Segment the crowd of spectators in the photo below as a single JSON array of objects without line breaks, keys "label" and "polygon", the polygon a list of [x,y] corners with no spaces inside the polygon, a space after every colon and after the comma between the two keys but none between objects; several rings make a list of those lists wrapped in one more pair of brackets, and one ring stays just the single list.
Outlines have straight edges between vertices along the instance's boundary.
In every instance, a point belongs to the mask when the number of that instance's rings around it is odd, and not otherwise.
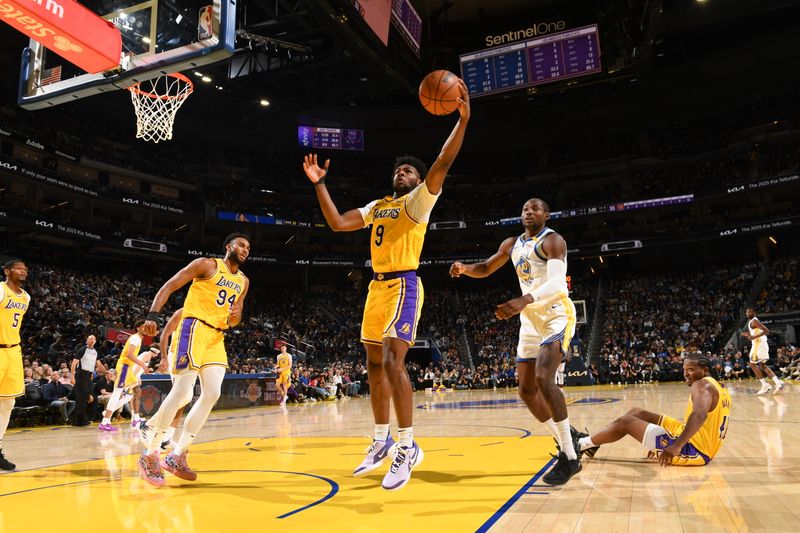
[{"label": "crowd of spectators", "polygon": [[760,293],[756,308],[759,313],[771,313],[800,311],[800,259],[800,255],[794,254],[776,259],[770,267],[770,276],[764,288]]},{"label": "crowd of spectators", "polygon": [[[720,354],[737,326],[738,317],[758,270],[758,265],[752,262],[712,268],[694,268],[662,273],[626,273],[611,281],[606,288],[604,339],[598,367],[602,381],[650,380],[650,376],[661,376],[661,380],[675,378],[682,362],[681,354],[687,350],[699,350],[708,354]],[[703,287],[703,294],[698,294],[697,287]]]}]

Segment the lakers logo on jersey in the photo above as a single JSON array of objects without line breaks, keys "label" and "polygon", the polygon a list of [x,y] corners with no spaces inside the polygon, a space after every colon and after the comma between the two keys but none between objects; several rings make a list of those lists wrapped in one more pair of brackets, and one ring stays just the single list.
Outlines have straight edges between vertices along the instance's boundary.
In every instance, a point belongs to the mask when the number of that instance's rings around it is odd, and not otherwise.
[{"label": "lakers logo on jersey", "polygon": [[409,334],[411,330],[411,326],[408,322],[404,323],[400,329],[400,332],[404,334]]},{"label": "lakers logo on jersey", "polygon": [[515,266],[517,274],[520,280],[525,281],[529,281],[531,277],[531,265],[524,256],[520,256]]}]

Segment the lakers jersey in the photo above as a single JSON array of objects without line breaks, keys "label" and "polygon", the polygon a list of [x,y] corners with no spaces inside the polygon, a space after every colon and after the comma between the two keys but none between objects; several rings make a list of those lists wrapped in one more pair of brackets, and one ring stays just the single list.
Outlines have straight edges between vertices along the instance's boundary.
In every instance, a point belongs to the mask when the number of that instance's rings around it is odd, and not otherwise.
[{"label": "lakers jersey", "polygon": [[[545,227],[535,236],[527,239],[524,233],[517,239],[512,250],[511,258],[518,277],[522,294],[528,294],[532,292],[547,280],[547,262],[548,258],[544,251],[542,246],[546,237],[555,232],[549,228]],[[569,293],[565,278],[562,289],[548,300],[555,300],[567,297]]]},{"label": "lakers jersey", "polygon": [[30,297],[28,293],[21,289],[20,294],[13,291],[5,282],[0,282],[0,302],[2,302],[2,308],[0,308],[0,344],[9,346],[20,344],[20,334],[23,318],[29,306],[30,301]]},{"label": "lakers jersey", "polygon": [[291,355],[287,353],[288,354],[279,354],[277,357],[277,367],[278,371],[285,371],[290,370],[292,364],[291,361]]},{"label": "lakers jersey", "polygon": [[[701,428],[695,435],[691,437],[690,441],[696,448],[712,458],[717,454],[727,434],[731,405],[731,397],[728,389],[720,384],[711,376],[703,378],[716,388],[718,393],[718,401],[714,409],[708,413],[706,419]],[[684,424],[692,412],[693,403],[690,395],[684,417]]]},{"label": "lakers jersey", "polygon": [[372,224],[370,247],[372,268],[375,273],[383,273],[414,270],[418,268],[430,213],[438,197],[430,193],[425,185],[421,184],[408,194],[397,198],[388,196],[375,201],[360,209],[366,227]]},{"label": "lakers jersey", "polygon": [[215,258],[216,270],[209,278],[195,278],[190,287],[183,308],[182,319],[195,318],[215,328],[222,330],[229,328],[227,321],[231,310],[243,292],[245,285],[245,277],[241,269],[234,274],[230,272],[223,260]]},{"label": "lakers jersey", "polygon": [[125,364],[133,365],[134,364],[128,356],[128,352],[131,347],[133,347],[132,357],[137,357],[141,348],[142,342],[142,336],[138,333],[134,333],[133,335],[129,336],[123,348],[119,359],[117,363],[118,368]]}]

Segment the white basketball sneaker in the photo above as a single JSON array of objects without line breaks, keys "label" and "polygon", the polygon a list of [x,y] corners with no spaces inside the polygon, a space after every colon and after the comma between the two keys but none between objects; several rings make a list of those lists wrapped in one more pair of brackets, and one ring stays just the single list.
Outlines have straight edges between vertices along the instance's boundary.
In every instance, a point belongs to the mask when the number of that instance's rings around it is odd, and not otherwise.
[{"label": "white basketball sneaker", "polygon": [[397,447],[397,452],[388,472],[386,474],[382,482],[382,487],[387,490],[398,490],[404,487],[410,479],[413,468],[420,464],[424,458],[424,454],[422,450],[414,440],[413,446],[409,448]]},{"label": "white basketball sneaker", "polygon": [[371,445],[366,450],[367,455],[358,467],[353,471],[353,476],[358,477],[362,476],[380,467],[386,458],[393,459],[397,447],[395,442],[390,435],[386,441],[373,440]]},{"label": "white basketball sneaker", "polygon": [[770,388],[772,387],[767,384],[764,384],[761,389],[756,393],[759,395],[761,395],[769,393],[772,389]]}]

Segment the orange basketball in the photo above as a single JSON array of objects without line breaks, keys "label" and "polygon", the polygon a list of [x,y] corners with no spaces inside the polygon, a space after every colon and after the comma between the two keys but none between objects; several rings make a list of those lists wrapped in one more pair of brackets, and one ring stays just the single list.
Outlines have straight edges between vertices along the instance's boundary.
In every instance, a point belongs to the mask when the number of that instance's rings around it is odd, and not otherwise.
[{"label": "orange basketball", "polygon": [[428,74],[422,81],[419,87],[419,94],[420,102],[427,111],[435,115],[446,115],[451,113],[458,108],[458,100],[460,93],[458,86],[460,80],[456,75],[446,70],[437,70]]}]

